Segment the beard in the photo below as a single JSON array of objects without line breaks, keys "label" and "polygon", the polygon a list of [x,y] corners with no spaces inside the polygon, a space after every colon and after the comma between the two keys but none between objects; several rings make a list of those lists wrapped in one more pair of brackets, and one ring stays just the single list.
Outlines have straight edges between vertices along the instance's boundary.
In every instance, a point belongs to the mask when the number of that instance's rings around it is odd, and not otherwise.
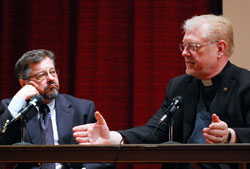
[{"label": "beard", "polygon": [[[53,82],[54,83],[48,83],[48,84],[44,89],[43,98],[49,100],[51,100],[55,98],[59,93],[59,86],[58,84]],[[52,88],[50,88],[50,86],[51,84],[53,84],[56,86]]]}]

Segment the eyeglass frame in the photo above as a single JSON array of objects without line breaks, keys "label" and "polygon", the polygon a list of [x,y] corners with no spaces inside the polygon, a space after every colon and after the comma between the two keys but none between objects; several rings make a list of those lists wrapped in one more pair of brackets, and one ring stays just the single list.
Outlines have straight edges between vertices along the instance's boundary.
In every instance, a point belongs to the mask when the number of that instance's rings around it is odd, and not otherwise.
[{"label": "eyeglass frame", "polygon": [[37,73],[25,79],[26,80],[32,79],[33,78],[39,81],[40,81],[44,80],[48,78],[49,74],[53,77],[56,77],[58,74],[58,70],[54,69],[50,70],[49,72],[43,71]]},{"label": "eyeglass frame", "polygon": [[[195,52],[202,48],[204,46],[209,45],[220,42],[217,40],[215,41],[213,41],[205,43],[198,44],[194,43],[185,43],[183,42],[179,43],[179,48],[182,53],[185,49],[186,47],[188,51],[192,51]],[[182,45],[186,44],[185,45],[185,46]]]}]

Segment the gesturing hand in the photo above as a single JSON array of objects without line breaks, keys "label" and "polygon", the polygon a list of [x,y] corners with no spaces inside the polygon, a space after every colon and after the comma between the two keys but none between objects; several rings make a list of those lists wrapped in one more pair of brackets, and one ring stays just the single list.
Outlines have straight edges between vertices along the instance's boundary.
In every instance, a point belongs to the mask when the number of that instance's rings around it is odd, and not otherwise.
[{"label": "gesturing hand", "polygon": [[111,144],[110,141],[110,132],[105,120],[101,114],[97,111],[96,113],[95,111],[95,116],[98,122],[89,124],[81,125],[77,126],[73,128],[73,135],[75,138],[78,143],[79,141],[79,144]]}]

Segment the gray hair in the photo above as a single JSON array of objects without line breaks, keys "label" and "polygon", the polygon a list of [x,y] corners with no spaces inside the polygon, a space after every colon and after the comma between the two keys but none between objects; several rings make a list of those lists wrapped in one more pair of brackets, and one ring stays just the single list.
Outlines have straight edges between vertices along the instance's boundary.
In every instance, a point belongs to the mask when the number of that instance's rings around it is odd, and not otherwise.
[{"label": "gray hair", "polygon": [[15,67],[15,72],[18,79],[20,79],[29,80],[30,74],[31,73],[30,64],[37,63],[41,61],[46,57],[49,57],[52,61],[55,66],[55,58],[54,53],[48,50],[40,49],[36,49],[38,50],[32,50],[27,52],[23,54],[21,58],[16,62]]},{"label": "gray hair", "polygon": [[206,28],[202,35],[205,40],[214,41],[224,40],[227,44],[226,55],[231,56],[233,52],[234,44],[233,29],[231,21],[226,18],[222,16],[218,16],[211,14],[207,14],[209,15],[205,15],[195,16],[189,19],[184,22],[183,27],[184,32],[186,32],[188,30],[194,30],[198,28],[202,27]]}]

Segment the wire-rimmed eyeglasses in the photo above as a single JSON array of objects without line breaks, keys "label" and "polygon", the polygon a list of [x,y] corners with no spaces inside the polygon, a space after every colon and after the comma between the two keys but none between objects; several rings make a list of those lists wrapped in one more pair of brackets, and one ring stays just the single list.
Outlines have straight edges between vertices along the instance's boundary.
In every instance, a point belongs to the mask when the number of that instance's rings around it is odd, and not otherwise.
[{"label": "wire-rimmed eyeglasses", "polygon": [[57,73],[58,71],[54,69],[50,70],[49,72],[43,71],[31,76],[28,78],[26,79],[33,79],[31,78],[38,80],[38,81],[46,79],[49,75],[49,73],[52,77],[56,77],[57,75]]},{"label": "wire-rimmed eyeglasses", "polygon": [[196,51],[200,49],[204,46],[213,44],[219,42],[217,41],[214,41],[210,42],[201,44],[189,43],[183,43],[183,42],[179,44],[179,48],[182,53],[186,48],[188,51]]}]

